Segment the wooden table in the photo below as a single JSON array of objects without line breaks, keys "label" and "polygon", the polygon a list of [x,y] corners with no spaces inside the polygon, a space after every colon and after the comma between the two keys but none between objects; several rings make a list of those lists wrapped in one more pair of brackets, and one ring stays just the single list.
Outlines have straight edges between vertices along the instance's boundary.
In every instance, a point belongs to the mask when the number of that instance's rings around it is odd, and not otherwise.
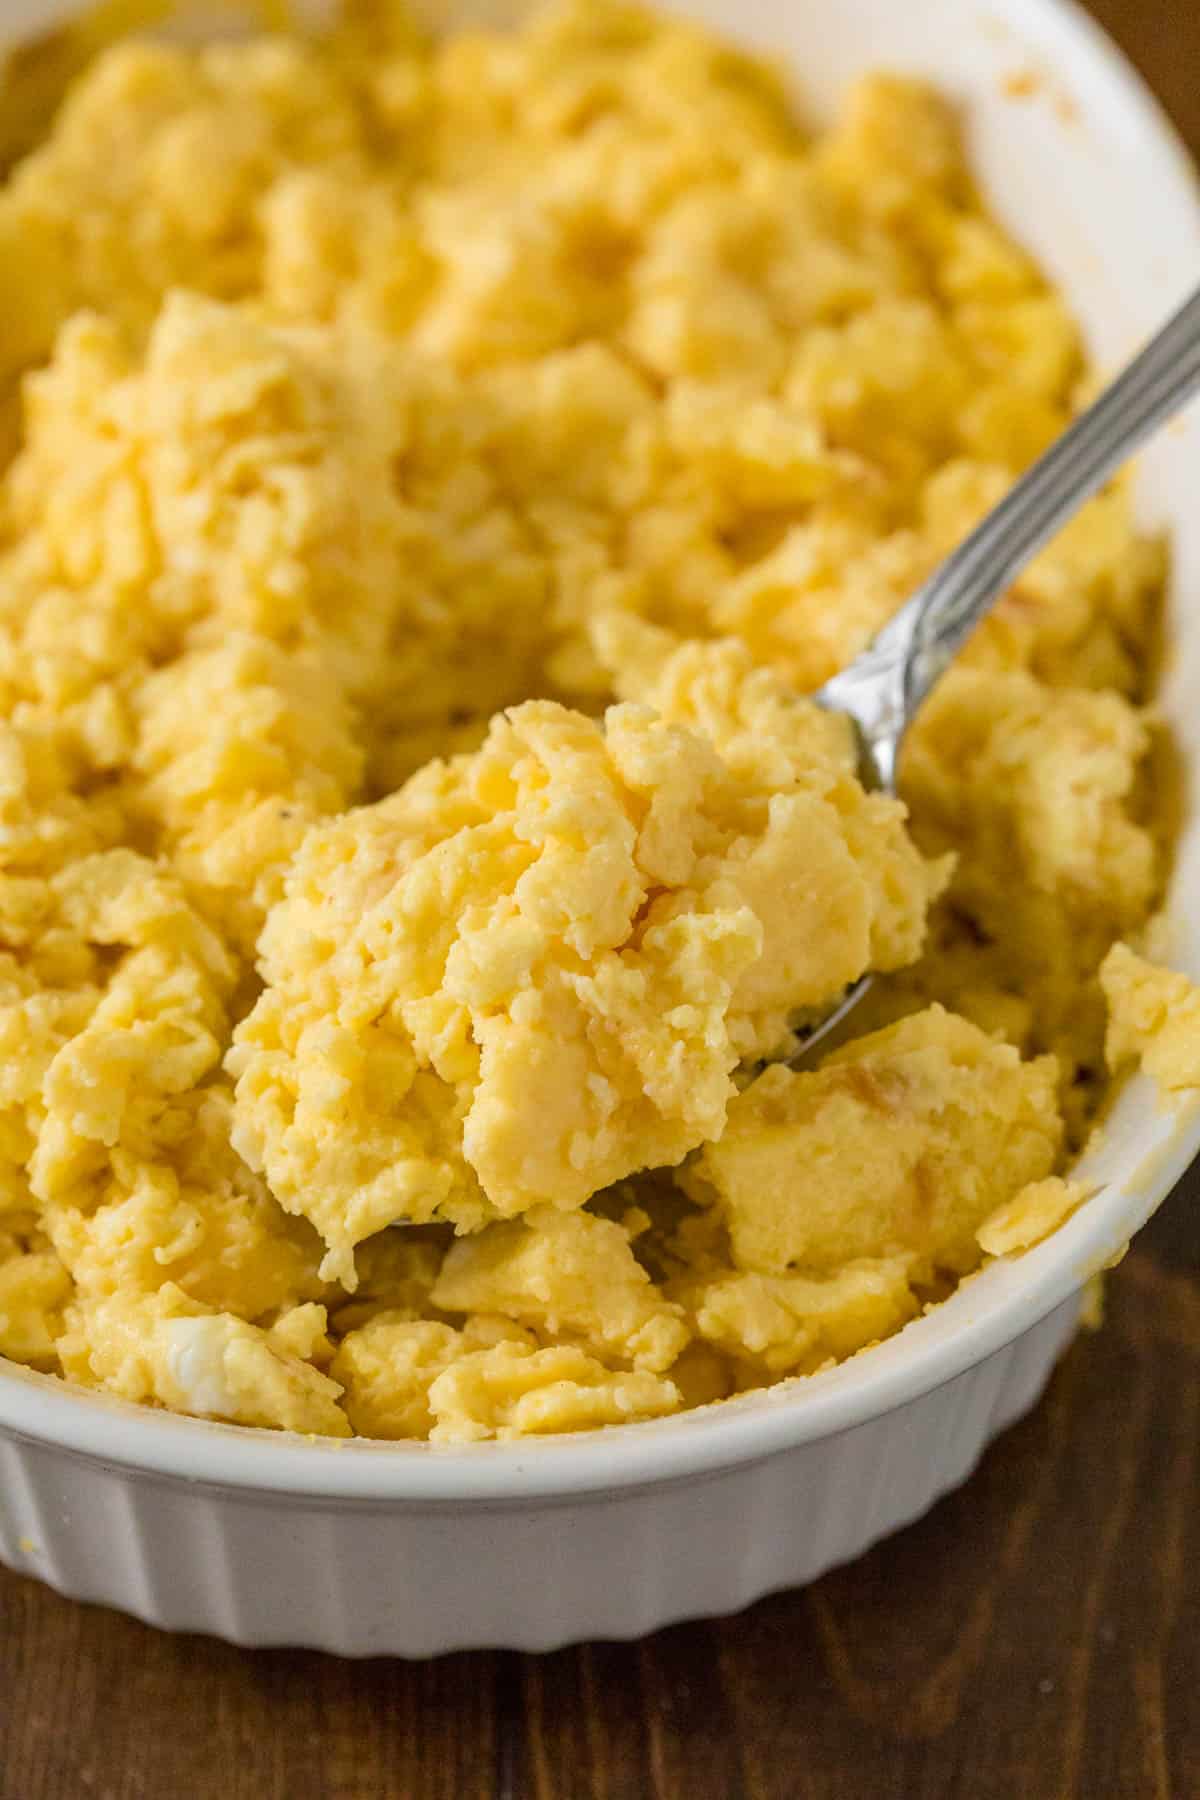
[{"label": "wooden table", "polygon": [[[1107,1329],[1073,1347],[1038,1412],[994,1447],[969,1485],[914,1527],[804,1592],[766,1600],[733,1620],[668,1629],[638,1646],[593,1645],[540,1658],[505,1654],[463,1655],[415,1666],[386,1661],[348,1665],[313,1653],[243,1652],[204,1640],[169,1638],[116,1615],[77,1606],[0,1569],[0,1800],[470,1800],[1113,1800],[1198,1800],[1200,1779],[1200,1174],[1192,1172],[1111,1282]],[[1196,149],[1200,145],[1200,9],[1195,0],[1093,0],[1093,9],[1141,65]]]}]

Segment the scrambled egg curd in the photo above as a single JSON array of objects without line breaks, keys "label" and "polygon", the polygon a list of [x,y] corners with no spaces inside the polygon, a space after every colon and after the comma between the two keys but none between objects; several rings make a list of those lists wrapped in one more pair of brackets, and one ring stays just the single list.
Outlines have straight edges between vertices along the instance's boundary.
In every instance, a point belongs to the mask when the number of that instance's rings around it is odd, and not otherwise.
[{"label": "scrambled egg curd", "polygon": [[[1087,1197],[1064,1173],[1116,1069],[1138,1056],[1171,1092],[1200,1086],[1200,1000],[1126,947],[1159,901],[1166,843],[1146,689],[1164,574],[1161,546],[1137,534],[1121,484],[1094,500],[1015,585],[929,703],[906,751],[902,803],[863,791],[847,727],[803,697],[850,658],[1075,410],[1088,377],[1065,305],[980,205],[949,108],[919,84],[882,77],[861,83],[827,136],[807,137],[776,74],[690,27],[611,0],[574,0],[512,34],[465,32],[431,44],[389,8],[349,5],[329,33],[184,47],[124,41],[89,58],[51,122],[25,116],[0,212],[0,1355],[137,1402],[302,1433],[467,1442],[650,1418],[824,1366],[896,1331],[982,1263],[1033,1244]],[[801,1073],[782,1063],[799,1030],[866,970],[878,977],[853,1039]]]},{"label": "scrambled egg curd", "polygon": [[466,1233],[545,1203],[570,1210],[639,1169],[674,1165],[724,1131],[737,1067],[779,1049],[797,1009],[829,1005],[868,968],[895,969],[919,954],[929,899],[943,883],[945,865],[924,861],[906,832],[901,804],[863,791],[854,773],[850,732],[728,645],[686,647],[669,658],[651,704],[614,704],[600,723],[552,701],[528,701],[493,720],[482,749],[428,765],[392,797],[309,830],[259,940],[264,992],[236,1032],[226,1066],[237,1079],[233,1144],[287,1209],[311,1220],[330,1249],[321,1273],[354,1288],[354,1245],[395,1222],[447,1220]]}]

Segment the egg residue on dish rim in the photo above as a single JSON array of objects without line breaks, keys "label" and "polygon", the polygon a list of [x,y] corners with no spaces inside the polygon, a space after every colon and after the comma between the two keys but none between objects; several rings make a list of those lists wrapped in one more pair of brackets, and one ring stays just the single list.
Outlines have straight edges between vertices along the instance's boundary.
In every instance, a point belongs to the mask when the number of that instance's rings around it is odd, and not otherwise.
[{"label": "egg residue on dish rim", "polygon": [[[692,28],[620,3],[575,0],[510,35],[469,32],[429,45],[392,10],[352,6],[325,39],[273,36],[197,49],[124,42],[98,55],[0,192],[0,357],[7,464],[0,493],[0,1354],[139,1402],[297,1432],[470,1441],[644,1419],[827,1365],[895,1331],[983,1260],[1036,1242],[1084,1197],[1061,1173],[1103,1097],[1106,1017],[1113,1060],[1141,1053],[1174,1092],[1200,1081],[1192,990],[1114,943],[1141,928],[1161,892],[1165,834],[1151,807],[1155,725],[1144,700],[1164,573],[1161,547],[1137,533],[1120,483],[1092,502],[1016,584],[927,706],[904,759],[904,805],[862,791],[845,731],[801,698],[846,661],[1073,414],[1088,376],[1066,307],[980,204],[949,108],[921,85],[882,76],[860,83],[826,136],[807,138],[775,74]],[[868,968],[880,975],[858,1036],[803,1074],[773,1063],[803,1019]]]}]

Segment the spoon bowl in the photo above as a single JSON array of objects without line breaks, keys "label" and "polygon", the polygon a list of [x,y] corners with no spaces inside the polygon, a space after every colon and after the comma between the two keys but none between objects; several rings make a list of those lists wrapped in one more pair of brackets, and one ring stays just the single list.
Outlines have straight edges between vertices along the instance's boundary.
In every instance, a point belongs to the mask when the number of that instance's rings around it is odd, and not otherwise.
[{"label": "spoon bowl", "polygon": [[[1042,455],[849,665],[810,696],[818,705],[849,717],[857,733],[861,779],[867,787],[895,794],[898,762],[903,739],[926,697],[979,624],[1033,557],[1140,447],[1159,425],[1175,416],[1200,389],[1200,292],[1198,288],[1151,338],[1124,370]],[[789,1064],[807,1067],[819,1045],[846,1019],[869,990],[873,979],[868,972],[851,985],[829,1011],[807,1030]]]}]

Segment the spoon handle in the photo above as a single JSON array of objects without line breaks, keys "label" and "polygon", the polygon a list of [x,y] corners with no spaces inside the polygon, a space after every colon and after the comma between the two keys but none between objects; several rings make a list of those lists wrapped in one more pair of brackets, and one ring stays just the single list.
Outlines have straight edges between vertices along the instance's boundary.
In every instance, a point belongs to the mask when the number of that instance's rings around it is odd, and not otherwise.
[{"label": "spoon handle", "polygon": [[1019,480],[995,508],[918,591],[907,686],[908,711],[915,710],[982,616],[1063,523],[1127,460],[1157,426],[1176,411],[1200,388],[1200,293],[1196,291],[1118,377]]},{"label": "spoon handle", "polygon": [[1151,339],[1126,368],[1027,471],[1002,500],[897,613],[863,654],[815,696],[826,704],[849,712],[858,720],[884,785],[891,786],[900,742],[917,709],[975,627],[1034,555],[1137,449],[1158,425],[1178,411],[1200,388],[1200,293],[1198,289]]}]

